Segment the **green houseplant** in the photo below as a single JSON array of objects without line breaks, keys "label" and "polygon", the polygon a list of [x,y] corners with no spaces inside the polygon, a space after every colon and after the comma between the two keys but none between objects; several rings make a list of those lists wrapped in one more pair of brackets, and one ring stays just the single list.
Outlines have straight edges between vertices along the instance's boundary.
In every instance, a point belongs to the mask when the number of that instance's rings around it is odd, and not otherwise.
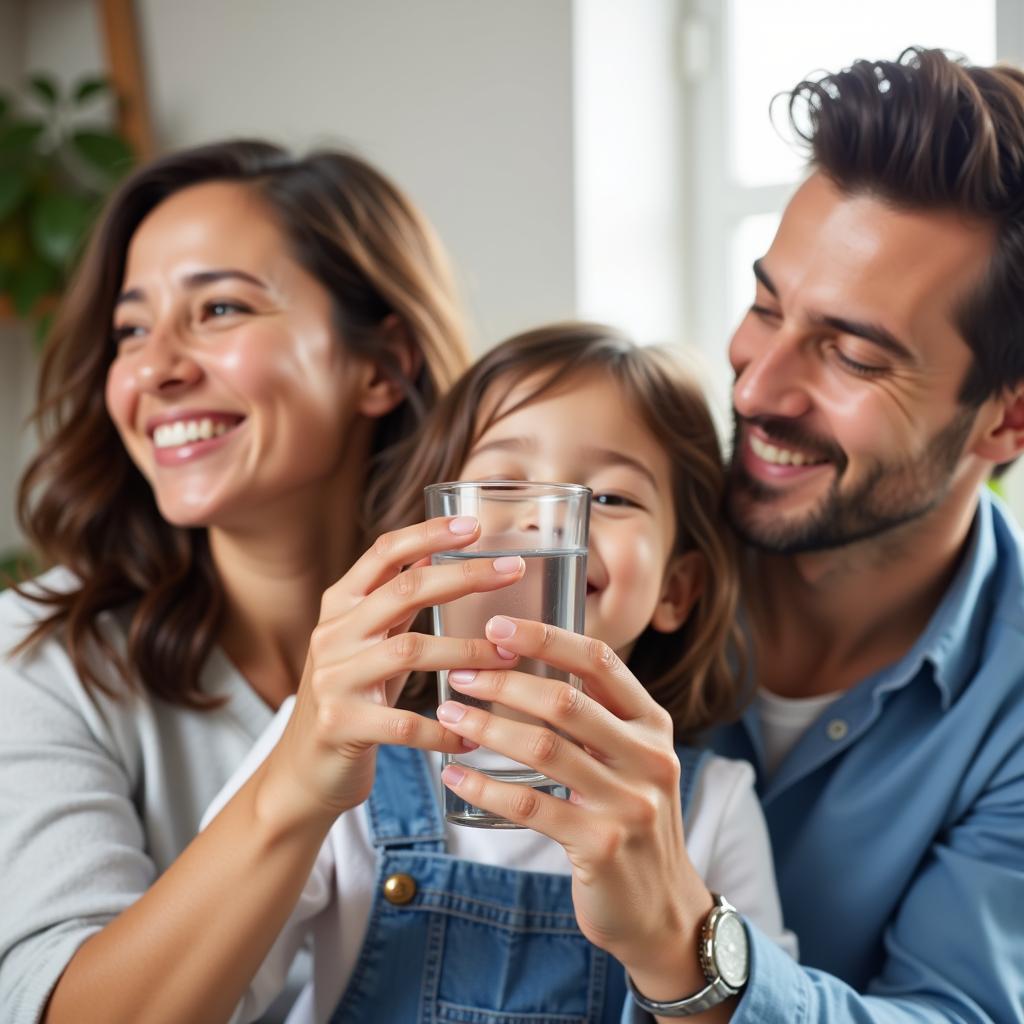
[{"label": "green houseplant", "polygon": [[[110,112],[117,104],[107,79],[96,76],[83,78],[64,91],[53,76],[35,73],[16,94],[0,94],[0,317],[12,317],[32,324],[37,344],[45,337],[55,301],[65,285],[81,244],[103,201],[115,183],[135,163],[130,145],[110,124]],[[0,588],[22,568],[34,569],[32,554],[23,551],[0,552]]]},{"label": "green houseplant", "polygon": [[51,75],[32,75],[17,95],[0,95],[0,296],[7,296],[16,317],[33,321],[38,339],[44,334],[48,319],[47,301],[61,292],[84,237],[110,188],[133,164],[133,153],[127,141],[107,123],[109,118],[103,116],[113,98],[107,79],[87,76],[64,92]]}]

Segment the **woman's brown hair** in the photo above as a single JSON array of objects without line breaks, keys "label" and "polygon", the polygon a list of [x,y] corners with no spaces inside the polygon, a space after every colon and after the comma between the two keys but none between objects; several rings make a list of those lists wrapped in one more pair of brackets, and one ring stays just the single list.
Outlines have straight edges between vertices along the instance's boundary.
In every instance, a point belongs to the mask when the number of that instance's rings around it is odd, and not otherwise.
[{"label": "woman's brown hair", "polygon": [[[670,457],[676,525],[675,552],[700,551],[706,560],[702,592],[685,625],[669,635],[647,628],[634,646],[629,666],[653,696],[672,716],[678,740],[690,739],[708,727],[736,716],[739,706],[741,641],[736,620],[739,588],[736,547],[721,515],[725,477],[717,434],[701,389],[664,350],[641,347],[619,332],[604,325],[572,322],[552,325],[515,336],[488,352],[466,372],[431,413],[417,438],[392,451],[388,467],[373,485],[391,494],[394,503],[381,522],[382,530],[398,528],[423,518],[423,487],[430,483],[457,479],[476,442],[500,419],[550,393],[569,388],[581,373],[606,372],[621,387],[624,402],[629,403]],[[435,706],[433,676],[421,674],[410,679],[401,703],[419,709]],[[528,381],[530,391],[509,408],[502,408],[502,397]]]},{"label": "woman's brown hair", "polygon": [[[257,195],[288,241],[295,259],[331,293],[337,339],[350,352],[376,361],[401,380],[407,399],[377,424],[371,452],[374,459],[415,430],[423,416],[469,361],[462,323],[446,260],[428,224],[395,186],[366,162],[346,152],[318,151],[300,159],[265,141],[239,140],[174,152],[141,168],[121,185],[99,220],[57,316],[43,358],[35,419],[43,443],[20,483],[18,508],[23,531],[44,560],[70,569],[77,581],[71,590],[42,587],[38,581],[20,592],[50,608],[19,649],[60,631],[82,682],[111,693],[110,681],[97,674],[87,653],[95,644],[129,685],[139,685],[168,702],[199,708],[215,704],[199,687],[200,670],[218,636],[223,610],[222,589],[212,563],[205,530],[176,528],[161,517],[149,486],[124,449],[104,404],[105,377],[116,352],[110,327],[130,241],[146,214],[175,192],[206,182],[236,182]],[[383,342],[386,321],[397,317],[421,358],[413,379],[402,379]],[[131,607],[126,658],[113,649],[98,625],[101,612]],[[375,489],[380,501],[388,501],[387,489]]]}]

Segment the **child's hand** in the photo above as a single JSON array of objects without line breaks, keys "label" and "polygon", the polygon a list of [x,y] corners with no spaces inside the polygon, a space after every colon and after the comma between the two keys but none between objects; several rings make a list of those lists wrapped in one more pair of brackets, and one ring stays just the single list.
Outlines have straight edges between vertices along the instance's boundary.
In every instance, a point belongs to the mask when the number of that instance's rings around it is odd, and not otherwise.
[{"label": "child's hand", "polygon": [[473,748],[430,717],[393,707],[410,672],[434,671],[464,664],[488,670],[507,664],[490,641],[427,636],[406,632],[419,610],[473,593],[497,590],[522,578],[523,560],[469,559],[444,565],[429,565],[431,554],[466,546],[478,537],[479,527],[475,519],[439,518],[381,536],[340,581],[323,594],[320,620],[312,635],[294,712],[279,742],[265,765],[267,784],[263,804],[276,819],[300,824],[309,817],[330,819],[365,800],[373,786],[376,746],[382,742],[457,753]]},{"label": "child's hand", "polygon": [[438,709],[438,717],[450,729],[474,743],[524,763],[572,790],[566,801],[524,786],[498,782],[474,771],[448,765],[442,778],[464,800],[549,836],[565,848],[573,868],[573,897],[578,924],[586,937],[622,962],[637,981],[658,971],[679,979],[681,970],[698,971],[696,938],[712,899],[689,860],[684,839],[679,788],[680,765],[674,750],[672,721],[610,648],[601,642],[532,621],[500,617],[488,622],[487,637],[499,646],[522,657],[535,659],[583,679],[583,692],[559,680],[541,678],[509,669],[450,672],[452,688],[549,722],[554,730],[449,701]]}]

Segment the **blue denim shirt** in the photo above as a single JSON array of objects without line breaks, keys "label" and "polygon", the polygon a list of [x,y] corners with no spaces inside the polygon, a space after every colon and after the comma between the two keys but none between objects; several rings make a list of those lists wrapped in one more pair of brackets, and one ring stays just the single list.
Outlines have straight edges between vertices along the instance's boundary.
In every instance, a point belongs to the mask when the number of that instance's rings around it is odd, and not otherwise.
[{"label": "blue denim shirt", "polygon": [[763,778],[758,716],[753,708],[740,723],[716,732],[712,747],[726,756],[748,758],[758,770],[760,794],[772,839],[786,924],[798,934],[803,967],[796,964],[751,926],[752,972],[732,1024],[991,1022],[1024,1022],[1024,539],[1000,504],[982,493],[964,558],[945,596],[919,640],[899,662],[862,681],[823,713],[769,779]]}]

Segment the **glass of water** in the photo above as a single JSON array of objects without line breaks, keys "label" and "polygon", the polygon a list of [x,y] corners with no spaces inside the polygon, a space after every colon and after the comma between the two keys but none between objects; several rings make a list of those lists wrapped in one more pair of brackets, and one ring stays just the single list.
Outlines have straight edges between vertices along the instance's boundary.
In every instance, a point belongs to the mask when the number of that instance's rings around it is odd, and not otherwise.
[{"label": "glass of water", "polygon": [[[480,538],[469,547],[433,555],[432,562],[438,564],[469,559],[519,555],[525,561],[525,573],[517,583],[492,593],[472,594],[433,608],[435,633],[451,637],[484,638],[487,620],[501,614],[543,622],[582,634],[584,624],[590,489],[576,485],[490,480],[434,484],[425,489],[427,516],[473,516],[481,523]],[[495,779],[527,785],[564,798],[568,796],[566,788],[514,759],[481,748],[464,754],[443,754],[443,766],[453,763],[480,771]],[[475,807],[444,787],[446,819],[460,824],[491,828],[514,828],[518,826],[483,809]],[[439,702],[451,699],[521,721],[544,723],[496,703],[478,700],[450,689],[446,671],[439,673]],[[520,659],[515,671],[581,684],[577,678],[531,659]]]}]

